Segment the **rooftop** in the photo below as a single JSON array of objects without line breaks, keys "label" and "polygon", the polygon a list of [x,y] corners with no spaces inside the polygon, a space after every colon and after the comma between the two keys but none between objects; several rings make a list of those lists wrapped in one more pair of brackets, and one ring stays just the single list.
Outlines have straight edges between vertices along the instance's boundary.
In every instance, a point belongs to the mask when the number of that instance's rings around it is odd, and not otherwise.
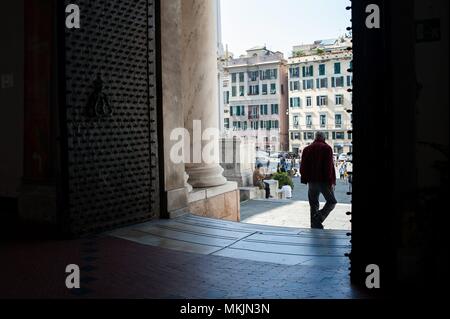
[{"label": "rooftop", "polygon": [[238,58],[228,59],[225,63],[224,67],[229,67],[227,68],[233,67],[250,66],[255,65],[264,64],[285,63],[284,55],[280,52],[274,52],[266,48],[266,46],[256,46],[247,50],[247,54],[243,55]]},{"label": "rooftop", "polygon": [[352,47],[352,38],[348,36],[343,36],[338,38],[317,40],[310,44],[305,44],[297,45],[293,47],[293,58],[303,57],[310,56],[316,56],[326,54],[333,54],[345,52],[348,52],[347,48]]}]

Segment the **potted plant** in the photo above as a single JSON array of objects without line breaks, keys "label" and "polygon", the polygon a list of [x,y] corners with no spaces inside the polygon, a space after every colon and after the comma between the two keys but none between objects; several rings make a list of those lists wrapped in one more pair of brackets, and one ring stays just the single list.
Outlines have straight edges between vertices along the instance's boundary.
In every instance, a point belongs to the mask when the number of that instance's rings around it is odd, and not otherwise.
[{"label": "potted plant", "polygon": [[273,179],[278,181],[279,185],[279,189],[280,189],[284,186],[287,185],[291,186],[292,189],[294,189],[294,184],[292,179],[287,172],[281,172],[273,174]]}]

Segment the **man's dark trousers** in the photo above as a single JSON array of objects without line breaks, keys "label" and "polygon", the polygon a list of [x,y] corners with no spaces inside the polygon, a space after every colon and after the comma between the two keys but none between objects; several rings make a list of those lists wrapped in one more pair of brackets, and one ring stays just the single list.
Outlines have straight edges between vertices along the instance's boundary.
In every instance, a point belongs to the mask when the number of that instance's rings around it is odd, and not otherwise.
[{"label": "man's dark trousers", "polygon": [[[322,223],[328,216],[335,207],[337,203],[334,193],[333,188],[327,183],[308,183],[309,188],[308,191],[308,195],[310,207],[311,224],[311,228],[322,228]],[[319,210],[320,206],[319,199],[320,193],[325,197],[326,203],[323,209]]]}]

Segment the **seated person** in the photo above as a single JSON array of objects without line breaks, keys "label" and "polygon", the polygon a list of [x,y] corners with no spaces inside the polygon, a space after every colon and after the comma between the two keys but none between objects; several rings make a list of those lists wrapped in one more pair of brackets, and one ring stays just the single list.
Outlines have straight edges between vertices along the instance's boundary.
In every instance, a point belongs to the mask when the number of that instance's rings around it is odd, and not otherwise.
[{"label": "seated person", "polygon": [[262,173],[262,164],[258,164],[253,174],[253,184],[261,189],[265,189],[265,195],[266,199],[270,198],[270,187],[268,183],[264,182],[265,176],[266,178],[265,174]]}]

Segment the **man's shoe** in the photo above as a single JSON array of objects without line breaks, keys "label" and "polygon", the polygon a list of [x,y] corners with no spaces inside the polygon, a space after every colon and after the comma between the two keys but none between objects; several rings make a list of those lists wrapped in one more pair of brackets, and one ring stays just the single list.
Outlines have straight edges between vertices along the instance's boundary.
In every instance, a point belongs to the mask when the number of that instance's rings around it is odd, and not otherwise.
[{"label": "man's shoe", "polygon": [[314,229],[324,229],[324,227],[322,223],[321,218],[319,214],[315,214],[312,218],[311,223],[311,228]]}]

